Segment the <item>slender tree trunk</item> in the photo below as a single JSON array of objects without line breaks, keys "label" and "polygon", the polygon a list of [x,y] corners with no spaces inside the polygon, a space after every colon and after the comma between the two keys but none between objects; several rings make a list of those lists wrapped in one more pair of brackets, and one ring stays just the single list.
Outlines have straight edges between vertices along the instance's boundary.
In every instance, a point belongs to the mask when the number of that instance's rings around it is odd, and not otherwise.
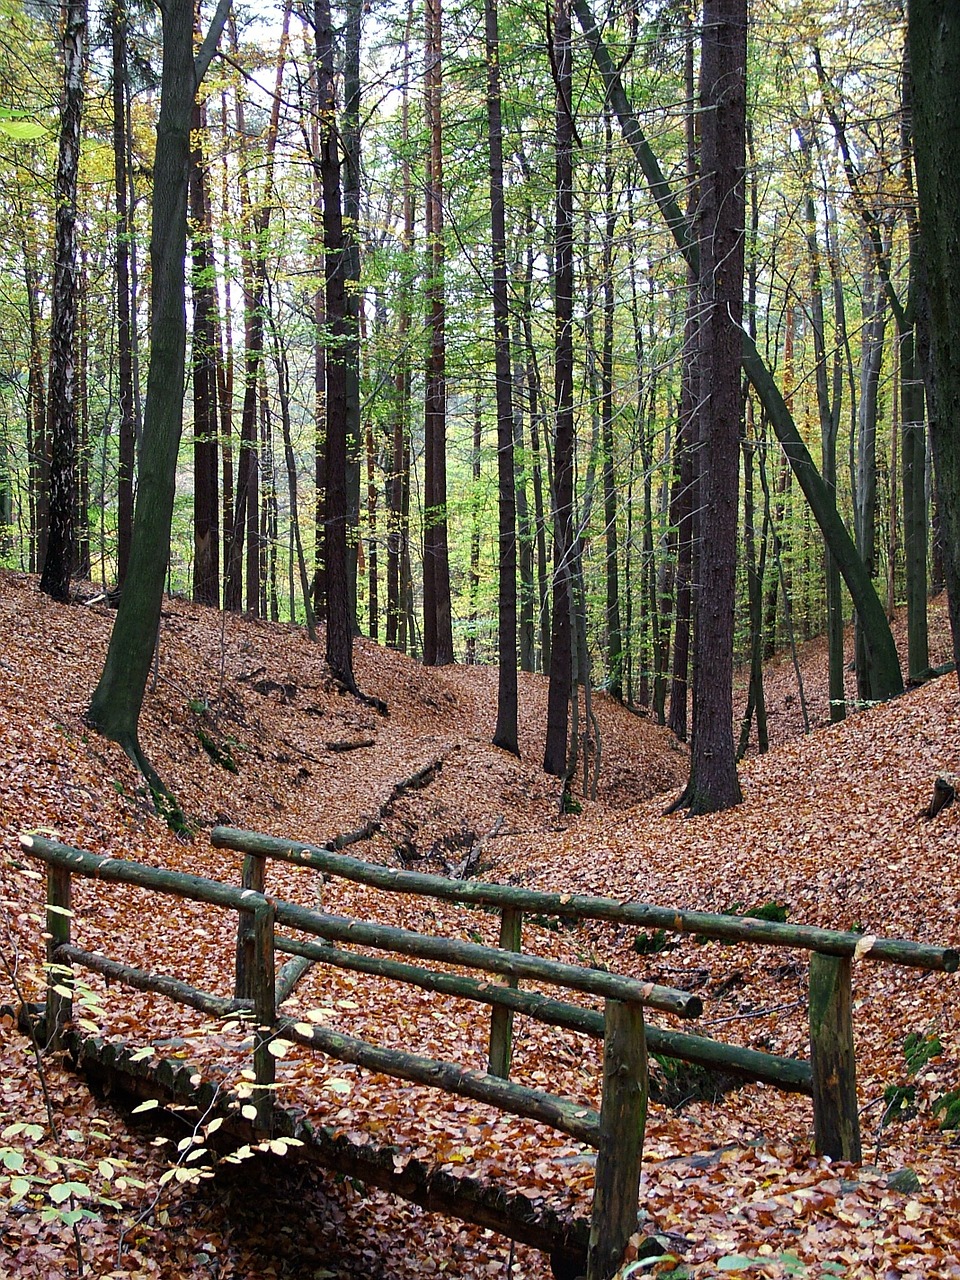
[{"label": "slender tree trunk", "polygon": [[471,500],[470,555],[468,574],[469,594],[469,609],[468,626],[465,649],[465,660],[470,666],[477,663],[478,598],[480,583],[481,521],[481,494],[482,400],[479,385],[474,392],[473,445],[471,452],[471,473],[472,477]]},{"label": "slender tree trunk", "polygon": [[569,0],[555,0],[553,60],[556,83],[556,218],[554,260],[555,360],[555,411],[553,503],[554,521],[554,566],[550,676],[548,699],[544,771],[558,777],[567,778],[568,712],[573,686],[573,639],[571,626],[573,563],[574,446],[573,263],[573,156],[574,134],[572,107],[572,41]]},{"label": "slender tree trunk", "polygon": [[219,540],[218,431],[215,352],[214,264],[211,240],[211,225],[202,142],[205,132],[205,113],[200,102],[194,104],[191,170],[193,338],[192,345],[194,419],[194,541],[193,598],[195,602],[215,607],[219,605]]},{"label": "slender tree trunk", "polygon": [[[677,531],[676,597],[672,675],[667,725],[679,740],[686,741],[688,733],[689,671],[693,601],[693,551],[696,528],[697,498],[694,459],[699,403],[699,347],[698,310],[699,306],[697,272],[688,260],[687,269],[683,357],[681,376],[680,415],[676,439],[675,479],[671,499],[671,524]],[[695,109],[694,42],[691,13],[685,12],[685,84],[687,107],[685,121],[687,217],[692,222],[699,197],[697,153],[697,113]]]},{"label": "slender tree trunk", "polygon": [[623,643],[620,604],[618,531],[617,524],[616,473],[614,454],[614,410],[613,355],[615,305],[614,284],[616,213],[614,202],[614,171],[612,155],[612,124],[609,109],[604,114],[605,158],[605,225],[603,247],[603,327],[601,361],[601,407],[603,464],[602,468],[606,575],[607,688],[618,701],[623,700]]},{"label": "slender tree trunk", "polygon": [[426,229],[429,258],[429,277],[426,288],[428,344],[425,402],[425,421],[423,598],[424,604],[424,664],[439,667],[453,662],[452,609],[448,547],[446,465],[446,327],[442,105],[442,21],[441,0],[428,0],[426,7],[425,66],[426,121],[430,139],[425,197]]},{"label": "slender tree trunk", "polygon": [[122,587],[128,567],[132,532],[136,429],[136,412],[134,388],[134,353],[131,296],[130,261],[132,230],[128,196],[129,141],[127,127],[128,59],[127,52],[127,19],[123,0],[114,0],[110,12],[112,51],[112,91],[114,170],[116,302],[117,308],[117,365],[119,421],[118,432],[119,461],[118,472],[117,586]]},{"label": "slender tree trunk", "polygon": [[960,226],[956,217],[960,201],[960,137],[957,126],[956,86],[960,81],[960,19],[954,6],[927,0],[912,0],[909,9],[909,35],[913,85],[914,146],[920,214],[919,232],[925,299],[920,318],[925,332],[932,389],[931,437],[944,542],[944,561],[955,659],[960,672],[960,451],[957,440],[957,424],[960,420],[960,371],[956,357],[960,346]]},{"label": "slender tree trunk", "polygon": [[513,352],[513,393],[515,489],[517,514],[519,587],[519,648],[520,670],[532,673],[536,669],[534,556],[535,552],[535,531],[531,523],[527,485],[530,460],[525,451],[523,437],[523,409],[526,373],[523,357],[521,325],[517,316],[514,327]]},{"label": "slender tree trunk", "polygon": [[493,744],[518,756],[517,591],[517,523],[514,458],[514,415],[513,411],[504,190],[500,66],[500,46],[496,0],[485,0],[485,33],[487,68],[487,109],[492,252],[493,260],[494,353],[497,415],[498,496],[498,702]]},{"label": "slender tree trunk", "polygon": [[326,313],[330,342],[326,358],[326,516],[325,529],[327,592],[326,662],[335,676],[350,690],[356,692],[352,660],[352,645],[355,622],[351,615],[347,455],[348,444],[347,367],[350,356],[350,320],[346,293],[348,265],[341,200],[341,165],[336,126],[334,55],[334,35],[329,0],[315,0],[315,22],[320,113],[320,145],[319,160],[323,199]]},{"label": "slender tree trunk", "polygon": [[77,284],[77,186],[79,170],[85,71],[86,0],[67,0],[63,38],[64,58],[64,82],[55,191],[56,217],[53,295],[48,392],[50,420],[49,523],[40,589],[57,601],[68,602],[75,554],[75,530],[77,495],[78,383],[76,360]]},{"label": "slender tree trunk", "polygon": [[342,157],[346,322],[345,380],[347,448],[347,538],[349,619],[356,635],[359,631],[357,600],[357,560],[359,543],[360,465],[362,444],[360,378],[360,230],[361,208],[360,108],[361,98],[360,64],[363,0],[347,0],[345,7],[343,75],[344,105],[340,130]]},{"label": "slender tree trunk", "polygon": [[[855,529],[858,548],[871,575],[875,577],[877,560],[876,539],[877,505],[876,440],[879,411],[879,391],[887,313],[883,290],[877,286],[872,262],[866,272],[863,293],[867,311],[864,320],[861,354],[857,436],[857,471],[855,515]],[[863,701],[869,697],[870,682],[866,670],[868,656],[858,620],[855,629],[855,643],[858,697]]]},{"label": "slender tree trunk", "polygon": [[403,147],[401,169],[403,228],[401,263],[402,287],[399,292],[397,334],[399,350],[395,368],[392,405],[392,444],[390,470],[387,489],[389,512],[389,525],[387,541],[387,603],[386,644],[405,653],[407,647],[409,576],[404,576],[405,566],[409,567],[409,527],[407,517],[409,505],[410,444],[409,439],[410,375],[409,331],[410,327],[410,277],[413,271],[414,203],[409,155],[409,112],[410,36],[413,20],[413,0],[409,0],[403,39],[401,104],[401,135]]},{"label": "slender tree trunk", "polygon": [[[805,198],[806,239],[809,258],[809,275],[812,331],[814,348],[816,392],[821,432],[822,472],[824,483],[836,499],[837,466],[836,458],[840,408],[838,395],[831,398],[828,373],[821,259],[816,210],[812,186],[812,145],[802,126],[798,126],[797,133],[804,160],[807,191]],[[845,713],[843,654],[843,624],[839,572],[829,547],[825,544],[824,551],[827,609],[826,625],[828,649],[830,716],[833,721],[843,720]]]}]

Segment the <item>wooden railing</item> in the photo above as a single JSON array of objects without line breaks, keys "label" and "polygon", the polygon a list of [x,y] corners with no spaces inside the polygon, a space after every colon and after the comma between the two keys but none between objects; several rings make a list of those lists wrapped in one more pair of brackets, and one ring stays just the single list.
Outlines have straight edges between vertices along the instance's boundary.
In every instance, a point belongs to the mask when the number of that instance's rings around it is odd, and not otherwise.
[{"label": "wooden railing", "polygon": [[[261,1128],[270,1131],[276,1060],[268,1045],[278,1036],[383,1074],[434,1086],[555,1127],[598,1150],[587,1262],[587,1280],[606,1280],[616,1271],[630,1236],[635,1232],[648,1086],[644,1007],[690,1018],[702,1012],[698,996],[628,977],[505,950],[332,915],[268,897],[251,884],[264,882],[265,854],[250,854],[241,888],[200,877],[92,854],[42,837],[23,836],[24,851],[48,864],[48,983],[45,1030],[49,1044],[60,1045],[71,1017],[72,965],[79,965],[136,988],[153,991],[217,1017],[248,1011],[253,1027],[254,1108]],[[513,1082],[501,1074],[472,1072],[457,1064],[379,1047],[320,1025],[310,1028],[276,1010],[310,962],[338,964],[368,959],[367,971],[507,1008],[495,998],[511,988],[348,953],[332,945],[340,940],[414,957],[467,967],[514,981],[525,979],[603,998],[603,1014],[512,990],[524,1009],[542,1020],[583,1030],[572,1015],[590,1017],[591,1034],[603,1028],[603,1074],[600,1113],[566,1098]],[[71,879],[75,875],[130,885],[235,911],[239,915],[234,998],[207,993],[178,978],[141,969],[74,945],[72,938]],[[323,940],[315,943],[278,935],[278,924]],[[274,969],[277,950],[295,957],[277,974]],[[495,1025],[491,1054],[502,1053],[500,1032]]]},{"label": "wooden railing", "polygon": [[[554,917],[571,921],[596,920],[694,934],[708,939],[802,949],[809,953],[809,1061],[774,1055],[647,1025],[644,1032],[648,1050],[770,1083],[783,1090],[812,1095],[816,1152],[859,1163],[861,1154],[853,1028],[852,971],[854,959],[949,972],[957,971],[960,956],[956,949],[802,925],[685,910],[583,895],[550,893],[476,881],[459,881],[367,863],[338,852],[336,840],[323,847],[220,826],[210,833],[213,845],[245,853],[244,884],[263,886],[267,857],[299,864],[375,888],[496,909],[501,913],[500,946],[520,951],[523,914]],[[365,972],[374,972],[494,1004],[490,1041],[490,1073],[508,1075],[512,1018],[515,1011],[599,1037],[605,1033],[601,1015],[524,992],[500,987],[480,991],[463,980],[443,978],[389,962],[324,948],[325,962]],[[519,969],[506,970],[514,980],[523,976]]]},{"label": "wooden railing", "polygon": [[[816,1149],[836,1159],[860,1161],[860,1145],[852,1014],[852,968],[855,961],[869,960],[950,972],[958,968],[958,950],[901,940],[580,895],[545,893],[513,886],[459,881],[366,863],[325,847],[227,828],[215,828],[212,843],[245,854],[241,887],[92,854],[39,837],[22,837],[23,848],[48,864],[48,1036],[55,1044],[70,1018],[70,967],[76,963],[136,988],[155,991],[217,1017],[248,1011],[254,1022],[254,1100],[260,1125],[269,1128],[276,1059],[267,1046],[279,1036],[375,1071],[441,1088],[556,1127],[598,1150],[588,1263],[589,1280],[612,1276],[635,1225],[647,1094],[647,1051],[659,1052],[812,1096]],[[521,951],[524,914],[642,926],[732,942],[799,948],[809,952],[809,1061],[769,1054],[644,1023],[644,1007],[690,1019],[702,1010],[697,996],[621,975],[550,961]],[[175,977],[148,972],[81,949],[71,943],[70,879],[73,874],[132,884],[238,912],[234,997],[205,993]],[[315,962],[386,978],[492,1006],[487,1073],[382,1047],[318,1026],[310,1031],[276,1012],[306,970]],[[501,916],[498,948],[333,915],[274,899],[264,893],[268,858],[305,866],[376,888],[493,909]],[[603,1040],[603,1078],[600,1114],[542,1090],[529,1088],[509,1080],[513,1016],[518,1013]],[[519,988],[525,980],[603,998],[603,1012]],[[408,963],[410,958],[473,968],[503,980],[491,982]],[[338,946],[342,942],[408,957],[402,961]],[[306,940],[277,932],[277,925],[309,936]],[[276,952],[292,957],[276,973]]]}]

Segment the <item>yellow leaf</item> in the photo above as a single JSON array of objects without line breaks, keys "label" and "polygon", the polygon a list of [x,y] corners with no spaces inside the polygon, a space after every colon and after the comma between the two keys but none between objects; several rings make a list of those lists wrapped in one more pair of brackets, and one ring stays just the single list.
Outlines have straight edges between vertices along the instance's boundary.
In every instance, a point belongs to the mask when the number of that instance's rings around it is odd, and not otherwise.
[{"label": "yellow leaf", "polygon": [[856,945],[854,953],[854,960],[860,960],[870,951],[878,940],[876,935],[868,934],[860,938]]}]

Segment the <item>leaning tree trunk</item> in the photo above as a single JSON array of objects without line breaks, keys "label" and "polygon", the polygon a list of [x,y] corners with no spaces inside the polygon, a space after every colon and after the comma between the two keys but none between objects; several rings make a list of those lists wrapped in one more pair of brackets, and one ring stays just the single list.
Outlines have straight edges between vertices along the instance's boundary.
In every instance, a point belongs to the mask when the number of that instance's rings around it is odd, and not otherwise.
[{"label": "leaning tree trunk", "polygon": [[[871,697],[880,700],[895,696],[904,690],[897,653],[884,608],[824,481],[815,467],[786,402],[753,340],[744,332],[741,357],[744,371],[752,384],[843,577],[862,622],[865,640],[871,650]],[[589,0],[571,0],[622,127],[624,137],[633,150],[656,203],[679,248],[693,265],[698,259],[697,247],[691,240],[688,225],[654,155],[627,98],[620,75],[595,23]]]},{"label": "leaning tree trunk", "polygon": [[51,445],[48,498],[48,529],[40,589],[57,601],[68,601],[74,557],[77,492],[78,412],[78,379],[75,348],[77,312],[77,188],[81,142],[81,123],[84,93],[84,40],[87,20],[86,0],[68,0],[64,32],[64,87],[55,190],[56,212],[53,295],[48,394]]},{"label": "leaning tree trunk", "polygon": [[200,51],[194,59],[192,0],[169,0],[163,10],[163,68],[154,170],[151,249],[153,300],[150,361],[133,538],[129,568],[103,671],[88,710],[88,719],[102,734],[120,743],[148,778],[159,804],[168,794],[138,745],[138,723],[158,631],[168,557],[179,445],[182,432],[186,337],[185,274],[191,121],[195,91],[214,53],[229,7],[229,0],[221,1]]}]

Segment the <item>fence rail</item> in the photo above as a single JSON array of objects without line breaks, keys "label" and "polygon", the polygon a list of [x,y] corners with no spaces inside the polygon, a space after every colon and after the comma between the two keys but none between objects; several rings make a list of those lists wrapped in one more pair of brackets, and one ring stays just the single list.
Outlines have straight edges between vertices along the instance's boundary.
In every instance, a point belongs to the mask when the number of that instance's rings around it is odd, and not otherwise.
[{"label": "fence rail", "polygon": [[[643,1012],[645,1004],[687,1018],[699,1015],[702,1002],[694,995],[631,978],[527,955],[326,914],[273,899],[248,884],[238,889],[209,879],[97,855],[40,837],[23,836],[23,849],[48,864],[48,983],[46,1029],[50,1043],[60,1045],[71,1017],[70,968],[75,963],[218,1016],[247,1010],[253,1018],[254,1101],[260,1126],[270,1131],[276,1060],[268,1045],[279,1036],[378,1072],[429,1085],[550,1125],[597,1149],[594,1200],[587,1257],[587,1280],[604,1280],[613,1275],[636,1225],[648,1082]],[[277,997],[298,975],[276,974],[275,953],[280,949],[311,961],[328,959],[331,940],[346,940],[419,958],[470,967],[513,980],[522,978],[601,997],[603,1049],[603,1081],[599,1113],[572,1100],[452,1063],[375,1045],[325,1027],[307,1028],[293,1019],[277,1017]],[[238,912],[234,999],[214,995],[168,975],[156,974],[74,946],[71,938],[72,875],[128,884]],[[275,934],[278,923],[329,941],[307,944]],[[246,866],[245,879],[263,885],[264,867]],[[395,965],[389,976],[405,981],[412,966]]]},{"label": "fence rail", "polygon": [[[254,1021],[255,1104],[260,1125],[270,1128],[276,1062],[268,1043],[278,1036],[378,1072],[438,1087],[553,1126],[598,1150],[587,1272],[589,1280],[604,1280],[615,1272],[627,1240],[634,1233],[648,1091],[647,1050],[756,1079],[812,1097],[816,1150],[833,1158],[858,1161],[861,1155],[853,1032],[852,969],[862,959],[945,972],[956,972],[960,958],[955,948],[582,895],[556,894],[473,881],[462,882],[366,863],[324,847],[218,826],[211,835],[213,845],[243,853],[242,887],[94,854],[36,836],[20,837],[25,851],[48,864],[47,940],[49,971],[46,1022],[50,1041],[57,1045],[71,1016],[70,977],[74,963],[219,1017],[247,1013]],[[645,1007],[689,1019],[702,1012],[699,996],[635,978],[548,960],[522,951],[523,917],[531,915],[652,927],[727,941],[804,949],[809,954],[809,1061],[770,1054],[644,1023]],[[70,883],[74,874],[165,893],[237,912],[238,918],[233,998],[202,992],[179,978],[147,971],[75,946],[71,938]],[[324,1027],[310,1029],[277,1015],[277,1008],[315,962],[372,975],[492,1006],[487,1072],[371,1044]],[[499,910],[499,948],[435,936],[313,910],[266,896],[266,867],[270,857],[384,890]],[[516,1013],[603,1040],[603,1079],[599,1114],[561,1097],[510,1081],[512,1021]],[[520,988],[521,979],[603,998],[603,1012]],[[409,959],[434,961],[497,976],[496,982],[409,963]],[[401,960],[342,947],[339,942],[403,956]],[[276,953],[290,957],[277,973]],[[309,939],[276,932],[279,925]]]}]

